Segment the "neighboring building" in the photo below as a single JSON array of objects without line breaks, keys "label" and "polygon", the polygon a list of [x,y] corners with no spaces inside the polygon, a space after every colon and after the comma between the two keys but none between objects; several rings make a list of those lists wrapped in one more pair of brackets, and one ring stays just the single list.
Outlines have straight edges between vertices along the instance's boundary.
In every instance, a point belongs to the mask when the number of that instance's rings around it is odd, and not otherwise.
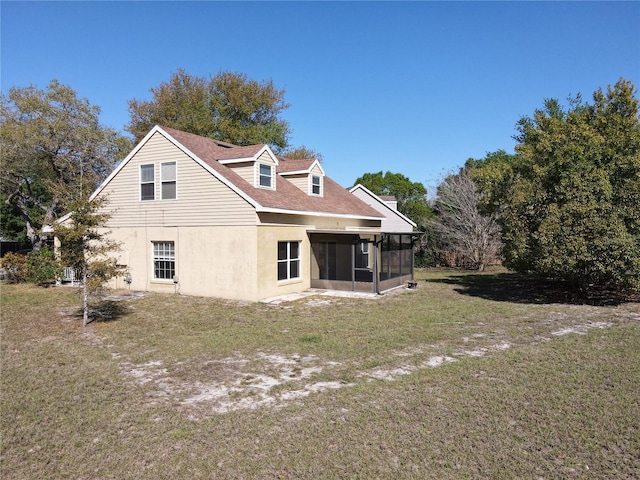
[{"label": "neighboring building", "polygon": [[410,219],[398,211],[397,202],[396,198],[392,196],[378,196],[362,185],[359,184],[349,189],[350,192],[382,214],[385,218],[382,221],[381,229],[383,233],[413,233],[417,225]]},{"label": "neighboring building", "polygon": [[[378,292],[406,283],[413,276],[406,256],[397,254],[413,246],[383,233],[383,214],[331,180],[317,160],[291,160],[278,157],[265,144],[241,147],[156,125],[92,195],[108,195],[108,209],[112,214],[107,226],[112,238],[122,243],[117,262],[127,268],[131,289],[170,292],[254,301],[279,295],[301,292],[311,287]],[[122,288],[128,285],[119,277],[112,286]]]},{"label": "neighboring building", "polygon": [[414,263],[414,241],[422,234],[415,231],[417,224],[397,210],[397,199],[392,196],[378,196],[362,185],[359,184],[349,189],[350,192],[384,216],[381,226],[382,239],[381,250],[388,253],[382,256],[383,260],[387,257],[387,262],[383,261],[378,269],[380,278],[403,278],[415,285],[413,281]]}]

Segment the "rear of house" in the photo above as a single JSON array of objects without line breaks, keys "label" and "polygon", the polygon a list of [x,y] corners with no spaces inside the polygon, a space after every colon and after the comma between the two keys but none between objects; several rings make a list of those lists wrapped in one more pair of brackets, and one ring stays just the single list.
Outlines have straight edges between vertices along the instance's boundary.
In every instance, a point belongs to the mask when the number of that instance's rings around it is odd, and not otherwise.
[{"label": "rear of house", "polygon": [[291,160],[277,157],[266,145],[239,147],[156,125],[93,195],[108,195],[107,209],[112,215],[107,226],[113,239],[122,243],[117,261],[127,269],[127,277],[115,279],[113,287],[255,301],[269,297],[298,292],[314,287],[379,290],[387,278],[379,271],[383,263],[380,253],[385,241],[380,227],[385,216],[330,179],[316,160]]}]

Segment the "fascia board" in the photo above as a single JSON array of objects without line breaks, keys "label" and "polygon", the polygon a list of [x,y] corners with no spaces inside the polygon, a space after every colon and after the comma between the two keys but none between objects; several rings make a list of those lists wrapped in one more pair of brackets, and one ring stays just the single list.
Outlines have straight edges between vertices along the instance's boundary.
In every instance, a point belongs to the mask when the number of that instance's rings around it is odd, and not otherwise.
[{"label": "fascia board", "polygon": [[332,217],[341,218],[356,219],[380,221],[384,219],[383,217],[364,216],[353,214],[343,214],[326,212],[306,211],[302,211],[265,207],[257,208],[257,213],[272,213],[296,215],[323,217]]},{"label": "fascia board", "polygon": [[237,163],[254,162],[256,161],[256,158],[252,157],[239,157],[241,158],[228,159],[224,159],[218,160],[219,163],[223,165],[233,164]]},{"label": "fascia board", "polygon": [[165,136],[169,135],[160,129],[160,127],[156,125],[150,131],[134,148],[118,165],[112,172],[100,185],[92,194],[89,200],[93,200],[98,194],[102,192],[106,186],[126,165],[131,159],[154,134],[159,131]]},{"label": "fascia board", "polygon": [[158,126],[158,131],[163,135],[178,148],[195,161],[207,171],[241,197],[255,208],[257,209],[261,207],[257,202],[225,177],[211,167],[196,155],[170,135],[159,127]]},{"label": "fascia board", "polygon": [[326,176],[326,174],[322,166],[318,160],[316,158],[309,168],[309,172],[311,172],[312,169],[313,171],[314,166],[318,166],[323,176]]},{"label": "fascia board", "polygon": [[364,186],[358,183],[357,185],[349,189],[349,192],[353,194],[353,192],[359,189],[363,191],[371,197],[386,209],[393,214],[398,216],[405,221],[412,225],[413,227],[417,227],[417,224],[413,221],[400,212],[391,208],[378,196],[372,192]]},{"label": "fascia board", "polygon": [[278,172],[278,174],[284,177],[285,176],[303,174],[310,174],[316,164],[318,166],[323,176],[327,176],[324,170],[317,159],[306,169],[302,170],[289,171],[283,172]]},{"label": "fascia board", "polygon": [[261,206],[252,198],[220,174],[213,169],[205,162],[156,124],[152,129],[127,156],[90,197],[91,200],[97,196],[106,186],[122,169],[155,133],[159,133],[172,143],[184,153],[195,161],[207,171],[254,207],[257,209]]},{"label": "fascia board", "polygon": [[256,162],[261,155],[262,155],[266,150],[274,162],[275,166],[279,164],[277,157],[276,157],[268,146],[269,145],[265,145],[254,155],[250,157],[244,157],[223,159],[219,159],[218,162],[223,165],[238,163],[251,162]]}]

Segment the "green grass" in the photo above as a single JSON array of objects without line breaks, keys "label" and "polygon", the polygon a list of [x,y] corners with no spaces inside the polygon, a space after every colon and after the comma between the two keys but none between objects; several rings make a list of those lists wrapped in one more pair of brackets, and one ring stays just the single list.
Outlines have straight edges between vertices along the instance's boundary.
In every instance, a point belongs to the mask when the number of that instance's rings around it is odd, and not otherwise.
[{"label": "green grass", "polygon": [[640,304],[620,300],[583,305],[557,289],[506,272],[478,275],[436,270],[421,273],[418,289],[371,300],[332,298],[327,305],[302,300],[277,306],[171,295],[152,295],[120,302],[115,320],[95,322],[83,329],[75,313],[80,299],[75,289],[2,285],[0,339],[2,368],[0,410],[1,440],[0,475],[11,479],[56,478],[394,478],[640,478]]}]

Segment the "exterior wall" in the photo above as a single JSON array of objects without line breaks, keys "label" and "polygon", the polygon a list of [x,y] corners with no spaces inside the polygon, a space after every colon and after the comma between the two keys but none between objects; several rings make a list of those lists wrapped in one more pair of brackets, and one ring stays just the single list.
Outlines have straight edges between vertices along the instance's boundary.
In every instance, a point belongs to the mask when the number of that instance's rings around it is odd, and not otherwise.
[{"label": "exterior wall", "polygon": [[[108,196],[109,202],[105,209],[113,214],[107,225],[111,238],[121,243],[121,251],[115,255],[119,264],[127,267],[132,280],[130,287],[121,277],[112,281],[112,287],[253,301],[273,296],[303,291],[310,287],[312,255],[308,231],[321,230],[360,232],[364,235],[380,233],[380,221],[323,216],[278,214],[257,214],[253,206],[160,134],[156,132],[101,190],[100,196]],[[278,282],[277,245],[279,241],[298,241],[300,245],[300,278]],[[175,243],[175,284],[173,279],[154,280],[153,242],[168,241]],[[162,162],[176,162],[176,199],[161,200],[161,166]],[[155,200],[140,200],[140,165],[155,164]],[[254,182],[255,164],[237,164],[236,171],[251,171],[250,182]],[[266,152],[259,158],[262,162],[274,164],[272,157]],[[308,188],[308,175],[303,175],[304,185]]]},{"label": "exterior wall", "polygon": [[[122,248],[117,255],[118,263],[127,266],[132,278],[131,289],[140,290],[226,298],[242,300],[258,300],[256,264],[257,240],[256,226],[196,227],[151,227],[113,228],[110,235],[114,240],[121,242]],[[153,280],[153,245],[154,241],[173,241],[175,246],[175,273],[179,283],[174,284],[172,280]],[[122,277],[113,281],[112,286],[118,288],[128,288]]]},{"label": "exterior wall", "polygon": [[315,164],[311,170],[311,174],[314,175],[318,175],[322,176],[324,175],[322,171],[322,170],[318,164]]},{"label": "exterior wall", "polygon": [[404,219],[385,203],[372,197],[366,192],[357,187],[351,192],[357,197],[385,216],[385,218],[382,222],[382,232],[413,232],[413,226]]},{"label": "exterior wall", "polygon": [[309,176],[306,174],[302,174],[298,175],[288,175],[283,177],[290,182],[298,188],[307,194],[309,194]]},{"label": "exterior wall", "polygon": [[365,233],[380,233],[380,220],[370,220],[346,218],[305,215],[289,215],[281,214],[259,213],[259,224],[304,225],[309,230],[359,230]]},{"label": "exterior wall", "polygon": [[255,171],[255,162],[244,162],[236,164],[232,163],[225,165],[230,168],[250,184],[255,185],[256,184]]},{"label": "exterior wall", "polygon": [[[255,225],[256,221],[255,209],[243,199],[161,135],[156,133],[105,187],[100,195],[108,195],[109,202],[105,209],[115,212],[107,226],[114,228],[118,227],[161,226],[176,227],[222,225]],[[160,200],[160,163],[176,161],[177,198],[173,200]],[[141,164],[155,164],[155,200],[140,201],[140,168]]]},{"label": "exterior wall", "polygon": [[[310,244],[305,226],[274,226],[264,225],[258,227],[257,242],[257,287],[259,299],[299,292],[310,289]],[[281,241],[298,241],[300,246],[300,278],[278,281],[277,265],[278,261],[277,254],[277,244]]]}]

